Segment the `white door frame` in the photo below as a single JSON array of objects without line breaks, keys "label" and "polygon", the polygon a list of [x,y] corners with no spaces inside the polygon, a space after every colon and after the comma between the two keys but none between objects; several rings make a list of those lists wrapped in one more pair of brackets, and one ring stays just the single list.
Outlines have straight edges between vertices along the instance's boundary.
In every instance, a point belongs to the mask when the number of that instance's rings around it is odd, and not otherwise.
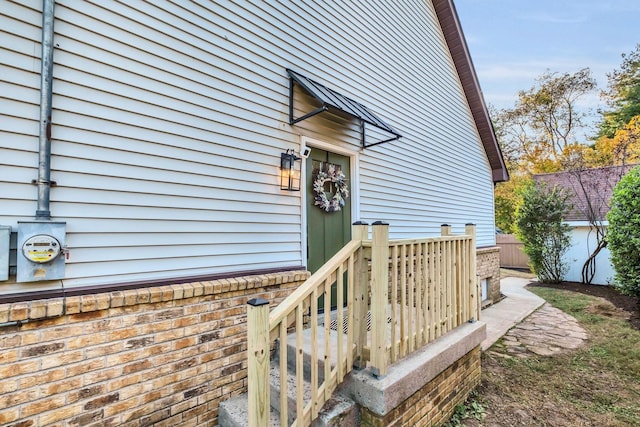
[{"label": "white door frame", "polygon": [[[359,194],[359,161],[360,149],[349,149],[342,147],[320,140],[304,136],[301,136],[300,145],[300,152],[307,147],[312,149],[315,148],[349,157],[350,163],[349,191],[351,202],[351,223],[355,222],[360,217]],[[301,193],[301,213],[302,217],[301,224],[301,229],[302,263],[307,268],[307,206],[306,179],[307,175],[306,164],[303,160],[301,168],[301,182],[304,189]]]}]

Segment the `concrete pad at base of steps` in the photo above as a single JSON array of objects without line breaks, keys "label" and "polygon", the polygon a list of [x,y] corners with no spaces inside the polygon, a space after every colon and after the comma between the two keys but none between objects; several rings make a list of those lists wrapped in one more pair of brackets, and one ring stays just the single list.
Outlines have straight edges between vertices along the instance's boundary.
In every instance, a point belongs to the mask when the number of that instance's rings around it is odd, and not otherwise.
[{"label": "concrete pad at base of steps", "polygon": [[482,343],[481,347],[483,351],[488,349],[511,329],[516,325],[521,322],[545,303],[545,300],[539,297],[526,289],[526,285],[536,280],[533,279],[508,277],[501,279],[501,292],[505,298],[487,308],[482,310],[480,318],[486,325],[486,329],[487,337]]},{"label": "concrete pad at base of steps", "polygon": [[[319,412],[318,417],[312,423],[312,427],[358,427],[360,424],[359,409],[354,401],[338,393],[334,393],[332,397],[327,401]],[[220,427],[246,427],[248,424],[248,396],[246,393],[220,403],[219,418],[218,422]],[[280,415],[274,404],[280,403],[273,401],[273,394],[277,394],[276,401],[279,395],[278,387],[273,388],[275,384],[272,383],[271,392],[271,398],[272,402],[271,407],[268,427],[281,427]],[[288,410],[293,412],[289,412],[289,424],[295,415],[295,403],[290,402]],[[271,382],[279,382],[279,375],[274,375]],[[305,388],[309,388],[309,384],[305,384]],[[304,401],[308,402],[308,398]]]},{"label": "concrete pad at base of steps", "polygon": [[[245,427],[249,425],[248,416],[248,402],[246,393],[224,401],[220,403],[218,419],[218,427]],[[269,425],[264,427],[280,427],[281,425],[279,414],[275,411],[271,410],[270,413]]]}]

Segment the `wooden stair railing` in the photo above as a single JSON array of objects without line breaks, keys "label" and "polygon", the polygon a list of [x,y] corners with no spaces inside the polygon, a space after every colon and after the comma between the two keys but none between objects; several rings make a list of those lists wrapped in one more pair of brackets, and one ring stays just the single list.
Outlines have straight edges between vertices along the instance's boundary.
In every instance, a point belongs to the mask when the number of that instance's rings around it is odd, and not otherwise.
[{"label": "wooden stair railing", "polygon": [[[268,303],[260,299],[248,301],[248,369],[249,427],[269,425],[269,380],[270,354],[276,346],[272,343],[279,339],[280,383],[280,414],[288,414],[287,394],[281,391],[288,388],[287,336],[295,335],[295,387],[297,395],[296,415],[281,416],[281,426],[308,426],[317,416],[320,409],[354,366],[361,368],[368,367],[375,376],[386,375],[388,366],[422,347],[463,323],[479,319],[480,308],[479,285],[476,275],[475,225],[466,225],[464,236],[452,236],[450,226],[442,226],[441,237],[389,241],[388,224],[377,222],[372,225],[372,240],[368,239],[368,224],[354,223],[352,234],[353,239],[270,313]],[[309,331],[311,347],[306,376],[311,385],[310,397],[304,397],[305,368],[304,329]],[[332,291],[336,296],[336,306],[345,308],[335,310],[333,320],[330,308]],[[318,311],[319,298],[324,302],[324,313]],[[323,336],[323,343],[318,343],[318,336]]]},{"label": "wooden stair railing", "polygon": [[[317,416],[319,411],[354,365],[356,332],[355,311],[361,312],[363,308],[356,308],[357,304],[367,303],[361,298],[356,298],[356,293],[363,295],[366,289],[366,283],[355,284],[367,276],[361,272],[366,269],[362,243],[368,233],[368,224],[354,224],[353,234],[354,238],[268,315],[268,322],[259,320],[248,326],[248,341],[259,343],[257,347],[248,346],[248,357],[249,426],[268,426],[269,418],[269,356],[272,340],[279,339],[280,379],[280,391],[288,388],[287,373],[287,336],[294,332],[296,337],[295,366],[296,373],[295,384],[297,395],[296,415],[292,426],[308,426]],[[304,401],[304,374],[303,331],[310,328],[312,344],[310,362],[311,397]],[[331,300],[332,288],[336,297],[337,307],[344,307],[346,302],[346,322],[345,335],[339,326],[335,332],[331,328]],[[268,313],[268,305],[249,302],[248,321],[265,318],[264,312]],[[286,393],[281,392],[280,414],[288,414]],[[345,323],[345,310],[336,310],[337,326]],[[320,327],[324,329],[324,343],[321,348],[317,345]],[[323,314],[318,313],[318,299],[323,299],[325,309]],[[281,416],[281,426],[288,426],[287,416]],[[321,374],[317,362],[320,357],[324,363]],[[253,373],[264,377],[259,379],[252,377]],[[318,320],[320,315],[324,318],[322,323]],[[346,301],[343,296],[346,288]],[[263,313],[258,316],[254,311]]]}]

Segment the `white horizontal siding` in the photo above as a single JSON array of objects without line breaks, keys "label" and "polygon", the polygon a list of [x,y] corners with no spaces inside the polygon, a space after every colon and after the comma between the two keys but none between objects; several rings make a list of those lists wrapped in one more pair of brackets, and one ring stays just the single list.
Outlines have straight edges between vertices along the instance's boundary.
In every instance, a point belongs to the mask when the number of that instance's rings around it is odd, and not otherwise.
[{"label": "white horizontal siding", "polygon": [[[136,233],[144,234],[139,232],[144,229],[146,234],[153,233],[195,233],[228,234],[230,241],[235,233],[258,233],[267,235],[281,233],[299,233],[300,229],[299,224],[275,224],[268,227],[268,232],[265,232],[265,224],[257,222],[245,223],[233,220],[228,221],[212,222],[205,219],[190,221],[176,221],[169,219],[120,219],[116,218],[108,219],[100,218],[102,233],[96,233],[96,219],[92,217],[73,218],[73,223],[68,225],[67,229],[72,233],[83,234],[79,236],[69,236],[69,240],[76,238],[75,242],[81,242],[85,234],[93,233],[97,235],[103,235],[117,232],[129,235],[128,244],[133,241]],[[82,246],[98,246],[99,242],[95,239],[82,243]]]},{"label": "white horizontal siding", "polygon": [[[302,134],[358,151],[360,135],[357,122],[321,114],[295,126],[288,126],[288,81],[284,68],[294,69],[366,105],[403,134],[402,140],[362,151],[359,159],[360,211],[364,220],[388,220],[395,237],[414,237],[438,232],[440,223],[478,223],[481,245],[493,240],[492,187],[490,171],[454,69],[429,2],[410,0],[395,2],[323,2],[97,1],[56,0],[52,179],[58,184],[51,190],[53,216],[67,222],[69,257],[64,285],[75,286],[300,265],[302,258],[300,194],[283,192],[278,189],[279,153],[297,147]],[[36,164],[39,69],[39,2],[26,8],[15,3],[0,12],[12,36],[11,60],[0,64],[10,71],[0,75],[0,95],[15,112],[15,120],[1,122],[0,130],[17,136],[5,147],[9,156],[0,156],[0,164],[11,165],[13,179],[1,174],[3,186],[10,183],[11,207],[0,211],[0,222],[19,219],[35,195],[28,173]],[[296,116],[310,111],[313,100],[296,90]],[[35,143],[25,149],[28,137],[35,137]],[[372,130],[371,136],[386,137]]]},{"label": "white horizontal siding", "polygon": [[31,181],[37,178],[39,117],[40,56],[41,20],[41,2],[36,0],[16,2],[4,0],[0,3],[0,225],[13,225],[18,221],[34,215],[36,190]]},{"label": "white horizontal siding", "polygon": [[[204,218],[209,222],[243,223],[250,222],[260,223],[266,226],[279,219],[286,221],[295,218],[299,215],[288,215],[277,213],[237,211],[231,210],[227,211],[223,210],[225,206],[224,202],[208,208],[200,210],[189,208],[146,206],[129,206],[120,204],[114,206],[120,218],[132,220],[145,220],[154,219],[178,221],[200,221]],[[87,217],[89,216],[77,210],[81,208],[79,203],[56,202],[57,215],[66,218]],[[98,204],[86,203],[86,210],[94,209],[90,218],[101,219],[112,218],[114,214],[107,210],[103,210],[95,208],[107,204],[103,202]]]},{"label": "white horizontal siding", "polygon": [[[156,259],[152,251],[144,250],[147,255],[147,261],[141,260],[121,259],[116,262],[84,263],[67,262],[65,274],[69,278],[64,281],[65,286],[77,286],[89,283],[94,284],[108,284],[141,280],[145,281],[199,275],[206,275],[246,270],[248,265],[256,269],[278,268],[288,261],[289,257],[286,253],[273,252],[240,254],[229,254],[221,256],[193,257],[176,257],[174,252],[174,256],[166,259]],[[107,265],[111,268],[108,275],[96,275],[96,266]],[[149,262],[148,257],[158,261],[157,265]]]},{"label": "white horizontal siding", "polygon": [[[275,241],[281,243],[293,243],[298,242],[299,236],[294,232],[282,232],[267,234],[259,234],[255,232],[235,229],[231,228],[214,233],[185,232],[183,233],[150,233],[144,240],[144,244],[151,247],[160,246],[171,246],[178,242],[184,245],[223,245],[228,243],[228,234],[234,234],[234,242],[240,244],[261,244],[270,243]],[[102,235],[87,232],[82,234],[82,238],[75,241],[79,236],[73,235],[68,243],[77,248],[81,248],[83,244],[87,244],[88,242],[99,241],[102,247],[133,247],[135,243],[127,239],[127,233],[106,233]],[[91,244],[90,248],[96,247]]]},{"label": "white horizontal siding", "polygon": [[[150,3],[98,2],[81,4],[59,1],[57,13],[61,24],[56,27],[61,54],[56,56],[56,97],[57,119],[63,130],[55,135],[58,140],[53,168],[65,172],[54,194],[56,213],[69,219],[70,224],[81,218],[96,218],[104,226],[91,230],[92,242],[69,224],[69,240],[74,246],[67,273],[72,279],[64,282],[72,286],[95,280],[90,265],[109,272],[112,280],[141,277],[145,279],[297,265],[301,264],[299,195],[281,194],[277,188],[279,153],[289,147],[288,136],[279,129],[282,117],[273,111],[284,108],[281,92],[271,82],[253,78],[237,64],[241,62],[236,52],[219,50],[211,40],[211,33],[167,13]],[[122,230],[123,222],[136,222],[135,231],[125,226],[127,238],[116,244],[106,230]],[[195,233],[200,243],[188,244],[188,238],[170,241],[155,234]],[[92,176],[86,181],[78,180],[78,173]],[[288,233],[288,239],[280,238],[282,232]]]},{"label": "white horizontal siding", "polygon": [[[140,247],[129,247],[123,248],[118,245],[114,247],[85,248],[73,255],[73,259],[74,263],[115,262],[122,260],[122,252],[126,252],[128,261],[138,261],[148,259],[151,253],[154,259],[167,260],[169,261],[176,256],[175,244],[168,246],[159,245]],[[207,260],[228,255],[228,250],[225,243],[216,245],[211,243],[198,245],[197,244],[185,245],[179,245],[180,251],[180,258],[184,259],[193,258],[199,258]],[[236,250],[243,253],[246,256],[272,252],[272,242],[264,243],[250,242],[252,243],[236,243]],[[299,246],[298,242],[282,243],[280,243],[283,252],[299,250]],[[212,264],[203,264],[200,267],[205,267]]]},{"label": "white horizontal siding", "polygon": [[[358,75],[347,71],[323,78],[332,85],[343,76],[352,76],[346,88],[348,94],[357,93],[355,97],[378,112],[404,135],[402,140],[364,150],[360,158],[360,218],[368,221],[383,220],[390,222],[393,237],[413,237],[418,235],[439,233],[440,223],[454,224],[458,233],[463,231],[462,225],[469,222],[478,224],[478,245],[494,245],[493,188],[489,166],[440,30],[437,25],[434,12],[428,3],[404,1],[391,3],[366,2],[354,4],[353,11],[331,2],[319,2],[313,6],[317,16],[322,16],[336,28],[349,34],[340,54],[347,64],[358,63]],[[334,62],[324,70],[333,71]],[[328,32],[330,38],[336,30]],[[358,45],[364,46],[366,53]]]}]

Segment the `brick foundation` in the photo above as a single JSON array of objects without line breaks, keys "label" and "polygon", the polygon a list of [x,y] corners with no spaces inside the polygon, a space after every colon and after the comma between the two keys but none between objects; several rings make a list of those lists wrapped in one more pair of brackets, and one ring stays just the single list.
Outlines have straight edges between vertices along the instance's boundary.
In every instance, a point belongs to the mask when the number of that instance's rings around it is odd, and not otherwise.
[{"label": "brick foundation", "polygon": [[[17,426],[59,425],[82,426],[96,423],[103,426],[176,425],[217,425],[218,403],[246,391],[246,301],[261,296],[275,306],[309,276],[307,271],[297,271],[202,282],[0,305],[0,425]],[[473,350],[382,419],[363,408],[363,425],[434,425],[450,416],[456,404],[460,403],[479,380],[479,351]],[[497,248],[478,249],[477,270],[480,278],[490,278],[490,299],[499,300],[499,252]]]},{"label": "brick foundation", "polygon": [[[85,426],[95,423],[104,426],[130,426],[217,425],[218,402],[246,391],[246,301],[257,296],[267,299],[274,307],[309,276],[305,271],[281,273],[63,298],[0,305],[0,344],[0,425],[22,427],[45,425]],[[19,322],[15,326],[6,322]]]},{"label": "brick foundation", "polygon": [[464,402],[470,391],[478,385],[480,381],[481,364],[480,359],[480,347],[476,347],[460,359],[443,371],[427,384],[386,415],[380,416],[363,407],[361,409],[361,427],[384,427],[389,426],[398,427],[405,426],[409,427],[438,426],[449,420],[457,405]]},{"label": "brick foundation", "polygon": [[488,280],[487,298],[483,303],[493,303],[497,302],[501,299],[500,282],[500,249],[496,247],[477,248],[476,267],[477,273],[479,280],[486,279]]}]

